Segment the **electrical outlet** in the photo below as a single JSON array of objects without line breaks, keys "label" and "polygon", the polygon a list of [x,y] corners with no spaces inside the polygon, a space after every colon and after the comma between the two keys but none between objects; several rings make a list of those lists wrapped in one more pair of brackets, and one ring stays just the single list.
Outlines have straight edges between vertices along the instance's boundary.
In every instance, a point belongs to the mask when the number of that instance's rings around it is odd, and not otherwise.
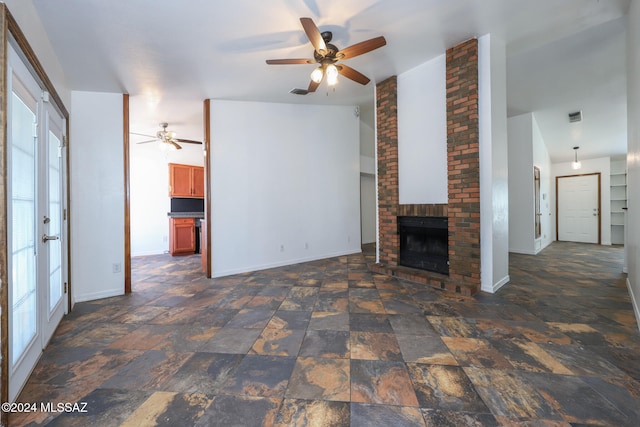
[{"label": "electrical outlet", "polygon": [[281,244],[280,247],[280,252],[284,252],[285,249],[283,244]]},{"label": "electrical outlet", "polygon": [[306,242],[305,241],[304,248],[305,249],[309,249],[309,244]]},{"label": "electrical outlet", "polygon": [[164,235],[166,236],[163,236],[163,242],[165,242],[165,244],[168,240],[168,236]]},{"label": "electrical outlet", "polygon": [[112,266],[112,271],[114,274],[119,273],[122,271],[122,267],[121,263],[113,263]]}]

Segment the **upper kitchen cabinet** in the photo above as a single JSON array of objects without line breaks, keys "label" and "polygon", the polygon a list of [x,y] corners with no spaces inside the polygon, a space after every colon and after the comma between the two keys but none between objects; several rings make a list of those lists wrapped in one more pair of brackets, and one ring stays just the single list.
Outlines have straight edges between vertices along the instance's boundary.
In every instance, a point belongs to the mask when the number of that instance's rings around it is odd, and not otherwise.
[{"label": "upper kitchen cabinet", "polygon": [[172,197],[199,198],[204,198],[204,168],[199,166],[169,163],[169,196]]}]

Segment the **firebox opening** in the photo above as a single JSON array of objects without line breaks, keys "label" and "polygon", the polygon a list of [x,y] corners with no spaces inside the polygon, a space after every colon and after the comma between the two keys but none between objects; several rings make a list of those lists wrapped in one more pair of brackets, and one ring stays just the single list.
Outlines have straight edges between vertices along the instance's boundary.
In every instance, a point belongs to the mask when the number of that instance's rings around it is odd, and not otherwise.
[{"label": "firebox opening", "polygon": [[400,239],[400,265],[449,275],[448,249],[448,219],[445,217],[424,217],[402,216],[398,218],[398,224]]}]

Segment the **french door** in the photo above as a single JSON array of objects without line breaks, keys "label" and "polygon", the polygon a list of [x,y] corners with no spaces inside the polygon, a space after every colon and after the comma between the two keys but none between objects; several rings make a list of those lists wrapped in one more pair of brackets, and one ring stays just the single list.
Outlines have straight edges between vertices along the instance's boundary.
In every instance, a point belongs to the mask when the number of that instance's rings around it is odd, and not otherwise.
[{"label": "french door", "polygon": [[66,165],[63,148],[65,120],[48,101],[47,97],[13,48],[8,48],[8,111],[7,129],[8,153],[8,191],[9,325],[9,399],[13,402],[67,309],[64,294],[64,284],[66,280],[66,239],[64,223]]}]

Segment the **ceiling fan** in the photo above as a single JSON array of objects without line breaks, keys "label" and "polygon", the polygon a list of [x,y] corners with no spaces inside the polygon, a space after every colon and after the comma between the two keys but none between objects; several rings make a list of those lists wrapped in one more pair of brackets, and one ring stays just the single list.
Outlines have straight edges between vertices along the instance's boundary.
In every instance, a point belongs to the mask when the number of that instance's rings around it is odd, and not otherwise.
[{"label": "ceiling fan", "polygon": [[178,150],[182,149],[182,146],[178,144],[178,142],[182,143],[197,144],[202,144],[202,142],[193,140],[186,139],[176,138],[176,132],[167,130],[168,123],[164,122],[159,124],[162,128],[162,130],[158,131],[155,136],[151,135],[144,134],[132,132],[130,134],[148,137],[153,139],[145,141],[138,142],[137,144],[143,144],[153,142],[159,142],[162,148],[167,148],[170,150]]},{"label": "ceiling fan", "polygon": [[321,33],[311,18],[302,17],[300,21],[307,36],[314,48],[314,59],[275,59],[267,60],[266,63],[272,65],[299,64],[320,64],[311,74],[311,81],[307,89],[293,89],[290,93],[305,95],[316,90],[325,77],[329,86],[336,85],[338,74],[366,86],[371,80],[361,73],[348,66],[337,62],[364,54],[386,45],[385,37],[380,36],[352,45],[341,50],[331,43],[333,33],[326,31]]}]

